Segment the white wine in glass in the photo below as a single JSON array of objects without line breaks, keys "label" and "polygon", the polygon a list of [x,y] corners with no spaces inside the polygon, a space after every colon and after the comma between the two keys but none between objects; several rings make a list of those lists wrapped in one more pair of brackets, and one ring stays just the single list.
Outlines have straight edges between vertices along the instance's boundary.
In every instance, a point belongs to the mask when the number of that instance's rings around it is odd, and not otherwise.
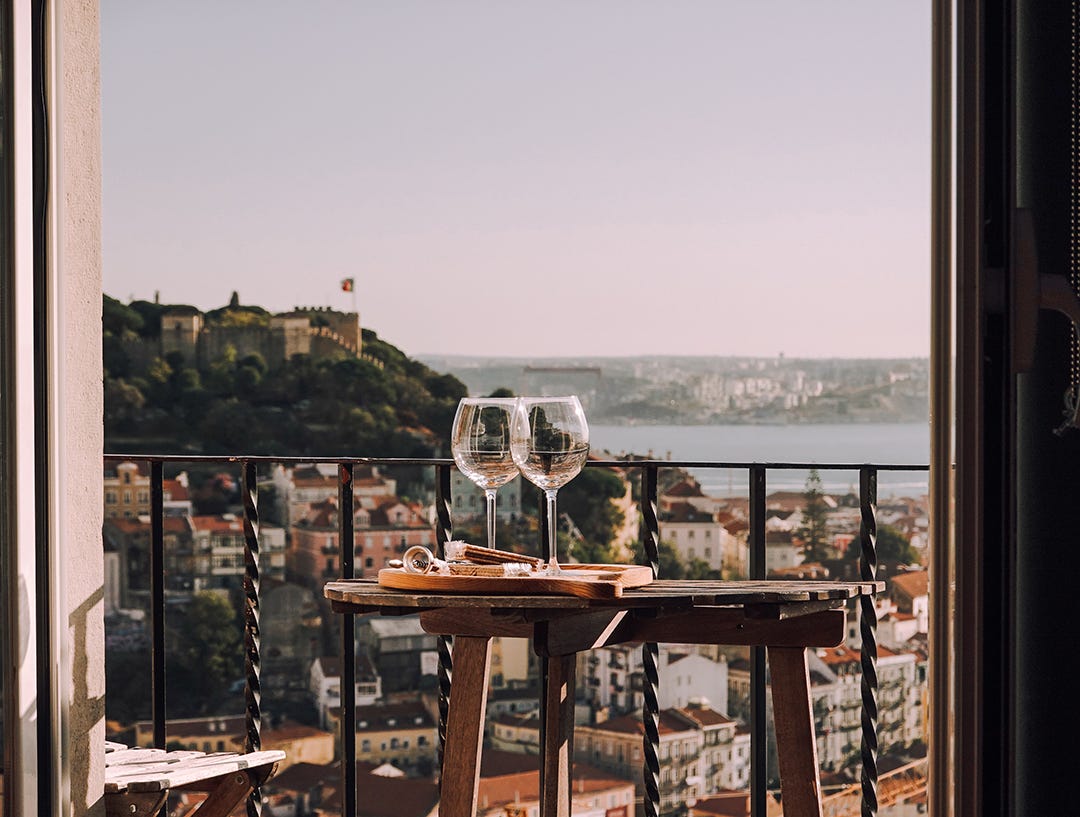
[{"label": "white wine in glass", "polygon": [[522,474],[545,493],[548,528],[547,554],[548,572],[554,574],[561,572],[557,556],[557,524],[556,501],[557,491],[579,473],[587,460],[589,449],[589,430],[580,402],[576,396],[560,397],[527,397],[519,398],[514,418],[512,437],[513,458]]},{"label": "white wine in glass", "polygon": [[497,489],[512,480],[519,472],[511,451],[511,430],[517,403],[516,398],[463,398],[459,403],[452,428],[451,449],[457,468],[485,492],[486,503],[488,548],[495,548],[496,495]]}]

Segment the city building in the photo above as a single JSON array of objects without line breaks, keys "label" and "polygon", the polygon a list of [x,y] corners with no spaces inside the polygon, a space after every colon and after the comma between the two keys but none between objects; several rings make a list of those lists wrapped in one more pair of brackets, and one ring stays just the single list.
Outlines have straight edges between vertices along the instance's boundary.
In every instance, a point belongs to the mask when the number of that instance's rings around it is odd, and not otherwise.
[{"label": "city building", "polygon": [[[454,469],[451,473],[451,492],[453,517],[457,520],[464,522],[486,518],[486,500],[484,491],[458,470]],[[521,478],[519,474],[509,482],[498,489],[496,496],[496,517],[500,523],[510,523],[516,521],[522,514],[521,497]]]},{"label": "city building", "polygon": [[381,679],[383,695],[388,695],[395,692],[420,690],[422,681],[434,685],[438,669],[437,637],[427,633],[421,628],[418,614],[398,617],[371,616],[360,619],[356,622],[357,653],[365,652],[369,655],[376,672]]},{"label": "city building", "polygon": [[[245,566],[245,536],[242,519],[231,513],[194,516],[190,518],[194,552],[193,590],[226,590],[241,587]],[[261,574],[268,579],[284,580],[285,576],[285,531],[277,526],[260,525],[258,534]]]},{"label": "city building", "polygon": [[356,707],[356,760],[379,764],[389,763],[404,771],[428,776],[434,771],[438,740],[437,725],[426,708],[418,702],[384,703]]},{"label": "city building", "polygon": [[[308,514],[312,505],[328,501],[339,502],[339,492],[337,467],[331,464],[317,463],[291,467],[278,464],[274,467],[271,478],[276,504],[276,511],[284,526],[288,528]],[[353,467],[353,484],[354,502],[358,508],[360,498],[394,497],[397,493],[397,480],[382,473],[375,467],[358,465]]]},{"label": "city building", "polygon": [[[846,645],[809,652],[809,667],[819,762],[823,769],[835,771],[854,768],[861,760],[861,656],[858,650]],[[924,741],[926,680],[926,657],[908,644],[906,649],[891,649],[879,644],[877,666],[879,684],[877,697],[879,746],[882,755],[903,756],[915,743]],[[727,666],[731,713],[745,723],[749,721],[750,672],[748,662],[734,661]],[[767,730],[773,731],[771,695],[766,692]],[[775,769],[775,754],[770,754],[770,768]],[[770,753],[775,751],[770,742]]]},{"label": "city building", "polygon": [[[661,709],[658,722],[661,802],[661,814],[674,814],[686,803],[719,790],[749,784],[750,735],[735,722],[709,706]],[[639,781],[642,764],[642,743],[644,728],[639,715],[623,715],[600,724],[578,726],[575,730],[575,759],[609,771],[623,779]],[[643,785],[638,783],[637,796],[643,795]]]},{"label": "city building", "polygon": [[[104,514],[106,519],[121,517],[132,518],[150,515],[150,488],[149,463],[145,461],[127,461],[116,463],[107,463],[103,470],[104,493]],[[188,488],[188,476],[184,471],[173,478],[162,478],[164,513],[177,512],[192,514],[192,506]]]},{"label": "city building", "polygon": [[[485,758],[481,768],[478,793],[478,817],[539,817],[540,810],[539,793],[539,771],[537,767],[523,771],[516,771],[514,765],[506,770],[499,769],[495,758]],[[584,763],[575,763],[573,785],[571,793],[571,813],[576,817],[634,817],[634,784]]]},{"label": "city building", "polygon": [[[318,714],[320,724],[325,728],[337,717],[341,706],[340,682],[341,678],[341,660],[338,655],[321,656],[312,661],[308,674],[308,689]],[[382,696],[381,680],[366,653],[358,653],[356,657],[355,670],[355,701],[358,706],[373,706]]]},{"label": "city building", "polygon": [[[393,495],[359,496],[356,501],[354,518],[355,572],[357,577],[375,578],[391,559],[400,558],[408,547],[418,545],[435,548],[435,531],[426,509],[416,503],[405,503]],[[291,579],[314,589],[320,588],[327,579],[340,575],[340,531],[338,505],[334,497],[307,504],[303,516],[294,517],[286,559],[287,573]]]},{"label": "city building", "polygon": [[718,520],[716,512],[703,511],[689,502],[670,502],[659,516],[661,538],[675,548],[684,563],[703,561],[711,570],[718,571],[736,560],[729,552],[737,546],[737,541]]},{"label": "city building", "polygon": [[[616,645],[577,654],[579,720],[583,722],[599,722],[618,715],[640,712],[644,702],[642,689],[643,673],[641,650],[635,645]],[[728,711],[728,679],[726,659],[722,655],[708,656],[707,649],[661,644],[659,648],[659,684],[656,692],[660,708],[674,708],[688,705],[694,701],[708,701],[720,711]]]}]

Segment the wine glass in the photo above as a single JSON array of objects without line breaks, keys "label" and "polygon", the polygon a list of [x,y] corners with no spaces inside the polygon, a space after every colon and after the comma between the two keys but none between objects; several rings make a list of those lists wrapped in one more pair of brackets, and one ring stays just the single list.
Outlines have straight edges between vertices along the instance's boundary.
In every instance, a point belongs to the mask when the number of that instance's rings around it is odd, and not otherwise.
[{"label": "wine glass", "polygon": [[514,460],[523,475],[545,493],[548,524],[547,560],[549,574],[561,573],[557,556],[557,528],[556,499],[557,491],[575,477],[585,464],[589,450],[589,430],[580,402],[576,396],[559,397],[519,397],[512,430],[511,445]]},{"label": "wine glass", "polygon": [[488,547],[495,548],[496,490],[512,480],[518,472],[511,450],[511,429],[517,402],[516,398],[463,398],[459,403],[452,428],[451,445],[453,456],[459,470],[485,492],[486,502]]}]

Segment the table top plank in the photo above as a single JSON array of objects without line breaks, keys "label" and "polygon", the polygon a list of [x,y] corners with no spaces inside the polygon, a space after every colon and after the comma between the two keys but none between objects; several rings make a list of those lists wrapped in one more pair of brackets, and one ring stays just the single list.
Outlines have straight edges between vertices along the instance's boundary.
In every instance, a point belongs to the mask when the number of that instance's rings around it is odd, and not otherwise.
[{"label": "table top plank", "polygon": [[641,587],[626,589],[619,599],[601,599],[559,595],[515,595],[388,590],[369,578],[328,582],[323,593],[342,612],[353,606],[368,613],[373,608],[390,608],[419,610],[455,607],[522,608],[564,609],[569,610],[609,606],[622,608],[680,606],[796,605],[812,602],[843,601],[883,591],[884,582],[775,581],[658,580]]}]

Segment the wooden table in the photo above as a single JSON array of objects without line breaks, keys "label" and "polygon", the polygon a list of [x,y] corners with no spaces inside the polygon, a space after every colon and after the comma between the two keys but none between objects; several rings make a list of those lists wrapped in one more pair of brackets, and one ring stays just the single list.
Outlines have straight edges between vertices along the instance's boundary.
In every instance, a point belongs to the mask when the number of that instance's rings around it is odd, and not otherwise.
[{"label": "wooden table", "polygon": [[471,817],[475,816],[492,637],[527,637],[547,664],[542,704],[541,805],[542,817],[570,817],[570,780],[574,718],[574,674],[577,652],[615,644],[642,642],[766,646],[768,654],[782,795],[785,817],[821,817],[821,797],[806,648],[838,646],[846,635],[846,601],[883,590],[882,582],[759,582],[661,581],[625,591],[621,598],[604,600],[568,596],[452,594],[389,590],[370,580],[328,582],[323,592],[339,613],[400,615],[419,612],[422,628],[430,634],[453,635],[453,671],[443,759],[443,781],[454,781],[441,789],[440,817]]},{"label": "wooden table", "polygon": [[273,775],[279,762],[285,759],[285,753],[277,750],[262,751],[243,754],[223,752],[210,753],[142,748],[129,748],[121,744],[106,742],[105,804],[107,817],[150,817],[158,814],[171,791],[190,791],[207,792],[208,796],[196,810],[198,817],[228,817],[252,791]]}]

